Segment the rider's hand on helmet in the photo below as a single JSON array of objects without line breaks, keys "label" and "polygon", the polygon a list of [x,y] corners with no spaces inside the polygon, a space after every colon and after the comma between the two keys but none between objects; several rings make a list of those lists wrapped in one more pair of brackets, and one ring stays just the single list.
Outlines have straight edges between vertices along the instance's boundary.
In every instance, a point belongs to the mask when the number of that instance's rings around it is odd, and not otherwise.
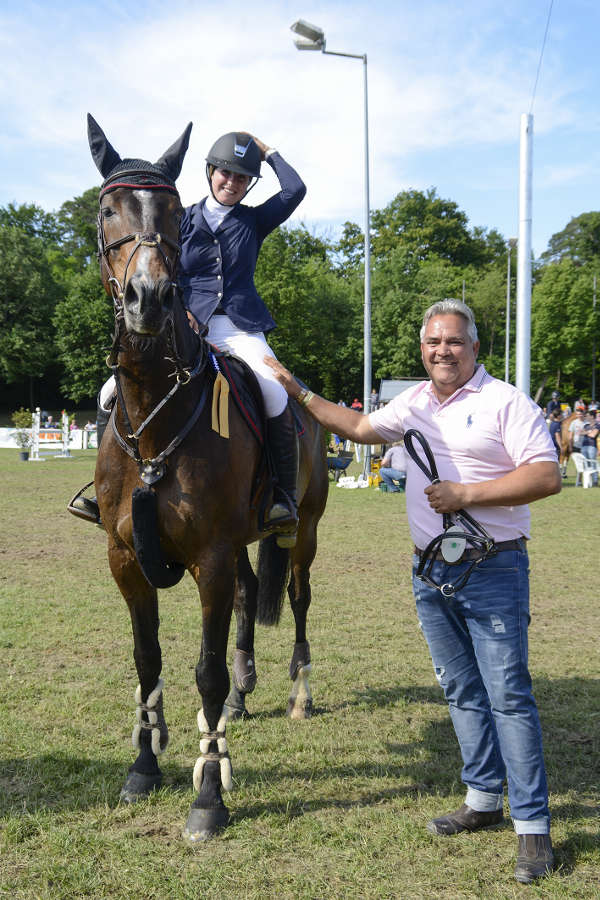
[{"label": "rider's hand on helmet", "polygon": [[261,158],[264,162],[266,152],[269,150],[269,146],[267,145],[255,136],[248,132],[242,132],[250,135],[258,147],[261,153]]}]

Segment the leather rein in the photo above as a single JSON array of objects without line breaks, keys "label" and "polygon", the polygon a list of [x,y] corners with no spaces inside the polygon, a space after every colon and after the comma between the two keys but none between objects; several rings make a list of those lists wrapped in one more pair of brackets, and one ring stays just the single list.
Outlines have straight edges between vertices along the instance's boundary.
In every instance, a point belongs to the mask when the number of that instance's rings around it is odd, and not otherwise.
[{"label": "leather rein", "polygon": [[[173,316],[168,317],[167,343],[173,355],[164,358],[175,365],[170,377],[175,377],[175,383],[135,431],[131,424],[122,389],[118,356],[121,349],[121,332],[124,325],[124,298],[128,283],[127,274],[132,260],[140,247],[150,247],[159,251],[169,275],[175,303],[178,289],[175,276],[181,250],[180,243],[160,233],[130,233],[110,242],[106,241],[103,228],[102,211],[100,207],[97,220],[98,248],[98,258],[106,267],[114,309],[115,327],[112,345],[106,361],[115,378],[118,405],[121,409],[127,433],[125,438],[119,433],[114,412],[111,418],[112,430],[119,446],[137,463],[141,480],[148,485],[153,485],[164,476],[168,457],[185,439],[198,419],[206,402],[208,385],[204,384],[199,400],[190,417],[178,433],[161,453],[152,458],[142,458],[139,448],[139,437],[159,412],[175,395],[181,387],[200,375],[206,367],[208,359],[208,347],[205,341],[199,337],[198,353],[191,363],[186,366],[178,351]],[[109,253],[129,242],[134,243],[125,265],[122,282],[117,278],[109,261]],[[101,191],[100,200],[105,192],[118,186],[132,189],[167,189],[176,194],[176,188],[162,184],[119,184],[109,185]],[[175,256],[171,260],[163,248],[163,244],[175,250]]]}]

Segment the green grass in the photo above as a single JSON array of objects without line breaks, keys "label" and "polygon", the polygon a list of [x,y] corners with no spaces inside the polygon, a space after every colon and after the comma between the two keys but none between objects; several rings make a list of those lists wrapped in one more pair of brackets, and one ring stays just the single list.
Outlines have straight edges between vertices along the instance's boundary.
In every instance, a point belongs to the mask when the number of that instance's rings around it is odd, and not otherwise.
[{"label": "green grass", "polygon": [[438,840],[425,830],[427,820],[462,803],[459,751],[416,619],[410,586],[410,546],[403,495],[331,488],[312,576],[313,602],[309,617],[315,713],[311,722],[289,722],[284,714],[289,688],[287,669],[294,640],[291,611],[286,607],[279,628],[257,630],[258,684],[248,703],[253,718],[228,726],[236,790],[225,797],[233,818],[225,835],[193,850],[182,841],[181,832],[194,796],[190,776],[198,751],[194,670],[200,646],[200,605],[190,577],[161,596],[161,640],[164,661],[165,709],[172,740],[161,762],[165,777],[161,792],[131,808],[118,805],[119,790],[134,755],[130,744],[136,682],[127,609],[107,569],[104,534],[65,513],[65,504],[75,489],[93,476],[95,452],[77,452],[73,460],[19,463],[17,451],[0,451],[0,641],[4,673],[0,705],[0,898],[156,898],[160,900],[254,898],[509,898],[516,897],[597,898],[600,894],[600,683],[598,679],[598,537],[600,533],[600,490],[574,490],[572,473],[562,493],[533,506],[531,664],[544,734],[558,871],[534,888],[519,887],[513,878],[516,839],[510,825],[492,832]]}]

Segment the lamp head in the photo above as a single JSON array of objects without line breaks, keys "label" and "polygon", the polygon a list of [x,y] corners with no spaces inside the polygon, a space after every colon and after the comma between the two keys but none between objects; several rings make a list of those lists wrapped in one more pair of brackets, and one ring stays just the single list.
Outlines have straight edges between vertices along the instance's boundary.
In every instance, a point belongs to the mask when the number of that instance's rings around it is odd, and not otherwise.
[{"label": "lamp head", "polygon": [[297,48],[303,50],[323,50],[325,47],[325,36],[323,30],[318,27],[304,20],[300,19],[292,24],[291,30],[306,40],[294,42]]}]

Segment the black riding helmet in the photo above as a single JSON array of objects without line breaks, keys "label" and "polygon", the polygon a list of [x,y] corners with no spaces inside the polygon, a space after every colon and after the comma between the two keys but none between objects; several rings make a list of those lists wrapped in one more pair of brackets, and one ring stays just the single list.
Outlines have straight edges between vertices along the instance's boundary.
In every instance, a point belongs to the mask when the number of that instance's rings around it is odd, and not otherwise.
[{"label": "black riding helmet", "polygon": [[211,176],[214,168],[224,169],[248,176],[251,180],[246,194],[255,184],[260,176],[261,158],[261,151],[252,137],[248,134],[233,132],[219,137],[211,148],[206,158],[206,174],[212,194]]}]

